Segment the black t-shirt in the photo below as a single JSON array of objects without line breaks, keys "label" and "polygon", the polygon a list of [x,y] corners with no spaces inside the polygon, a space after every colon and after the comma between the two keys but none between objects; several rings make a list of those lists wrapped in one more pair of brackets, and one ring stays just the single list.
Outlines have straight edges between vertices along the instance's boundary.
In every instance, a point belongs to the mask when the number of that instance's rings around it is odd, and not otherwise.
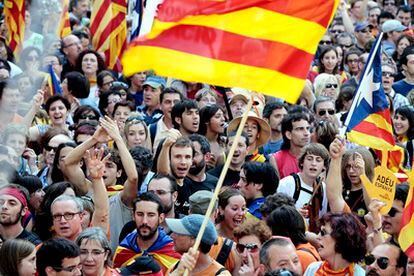
[{"label": "black t-shirt", "polygon": [[364,217],[368,212],[363,196],[363,191],[364,190],[360,189],[359,190],[351,191],[346,191],[344,194],[344,198],[345,200],[352,212],[356,214],[361,221],[361,222],[365,223]]},{"label": "black t-shirt", "polygon": [[183,214],[188,214],[189,202],[189,197],[196,192],[202,190],[206,190],[214,192],[216,186],[218,181],[218,178],[206,172],[206,178],[204,181],[200,182],[195,181],[188,177],[185,177],[184,181],[183,186],[178,186],[178,195],[176,205],[177,210]]},{"label": "black t-shirt", "polygon": [[[32,243],[37,246],[38,245],[42,242],[41,241],[39,237],[35,234],[24,229],[15,239],[27,240],[28,241]],[[0,235],[0,237],[4,242],[4,240]]]},{"label": "black t-shirt", "polygon": [[[225,186],[231,186],[235,185],[239,182],[240,176],[240,171],[235,171],[229,168],[226,174],[223,184]],[[221,165],[216,167],[215,168],[208,171],[208,173],[218,178],[219,177],[224,166],[225,165]]]}]

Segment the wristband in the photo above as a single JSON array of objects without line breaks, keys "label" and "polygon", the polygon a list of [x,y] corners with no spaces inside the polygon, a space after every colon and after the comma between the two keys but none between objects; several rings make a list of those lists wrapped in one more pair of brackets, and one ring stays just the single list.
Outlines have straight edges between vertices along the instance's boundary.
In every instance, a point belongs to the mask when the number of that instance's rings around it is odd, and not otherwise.
[{"label": "wristband", "polygon": [[382,226],[378,227],[380,228],[374,229],[373,228],[373,233],[377,234],[378,233],[382,230]]}]

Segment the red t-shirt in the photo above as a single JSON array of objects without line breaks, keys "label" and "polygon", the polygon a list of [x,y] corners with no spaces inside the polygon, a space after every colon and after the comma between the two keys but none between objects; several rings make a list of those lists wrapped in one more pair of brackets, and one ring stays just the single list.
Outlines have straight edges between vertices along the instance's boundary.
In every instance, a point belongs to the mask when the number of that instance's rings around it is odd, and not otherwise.
[{"label": "red t-shirt", "polygon": [[299,167],[297,158],[293,155],[291,154],[289,150],[281,150],[273,154],[273,156],[275,159],[278,168],[279,174],[281,179],[293,173],[297,173],[301,171]]}]

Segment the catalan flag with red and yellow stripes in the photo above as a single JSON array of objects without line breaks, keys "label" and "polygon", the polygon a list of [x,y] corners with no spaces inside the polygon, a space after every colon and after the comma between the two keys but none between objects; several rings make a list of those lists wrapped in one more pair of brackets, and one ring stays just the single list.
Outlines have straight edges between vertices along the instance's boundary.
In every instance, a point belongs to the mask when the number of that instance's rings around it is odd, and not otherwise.
[{"label": "catalan flag with red and yellow stripes", "polygon": [[414,216],[413,218],[414,212],[414,202],[413,198],[414,188],[414,173],[412,170],[409,174],[408,182],[410,183],[410,188],[408,196],[405,205],[402,217],[401,225],[401,229],[399,234],[398,241],[401,248],[408,257],[412,260],[414,260]]},{"label": "catalan flag with red and yellow stripes", "polygon": [[21,47],[22,47],[24,39],[25,25],[25,0],[4,0],[4,8],[5,20],[6,24],[9,34],[8,41],[8,45],[11,49],[16,57],[17,57]]},{"label": "catalan flag with red and yellow stripes", "polygon": [[345,122],[348,140],[360,145],[383,151],[393,151],[395,145],[389,107],[382,83],[381,56],[382,55],[381,46],[382,32],[377,39],[371,51],[361,80],[354,98],[347,118]]},{"label": "catalan flag with red and yellow stripes", "polygon": [[62,0],[62,9],[60,17],[59,25],[57,31],[57,35],[61,38],[62,38],[70,34],[71,33],[71,29],[69,17],[69,0]]},{"label": "catalan flag with red and yellow stripes", "polygon": [[127,7],[126,0],[93,0],[90,30],[92,38],[93,48],[100,52],[104,52],[105,54],[107,66],[111,69],[121,71],[120,57],[126,48],[127,38],[127,32],[126,17]]},{"label": "catalan flag with red and yellow stripes", "polygon": [[292,103],[296,101],[304,85],[307,73],[318,44],[332,18],[340,0],[319,0],[309,1],[287,0],[166,0],[160,6],[151,32],[145,37],[134,40],[122,58],[124,73],[127,75],[153,68],[158,75],[168,76],[188,81],[194,81],[227,87],[241,87],[282,98]]}]

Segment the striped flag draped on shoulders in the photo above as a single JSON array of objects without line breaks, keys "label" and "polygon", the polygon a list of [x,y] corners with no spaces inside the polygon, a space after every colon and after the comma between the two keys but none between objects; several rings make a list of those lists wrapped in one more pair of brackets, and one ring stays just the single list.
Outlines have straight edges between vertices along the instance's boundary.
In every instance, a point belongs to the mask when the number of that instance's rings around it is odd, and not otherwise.
[{"label": "striped flag draped on shoulders", "polygon": [[241,87],[283,98],[292,103],[296,101],[304,85],[306,76],[318,44],[332,18],[340,0],[323,0],[307,1],[285,0],[166,0],[160,6],[151,32],[145,37],[136,39],[125,53],[122,60],[125,74],[130,75],[137,72],[153,68],[158,75],[173,77],[187,81],[194,81],[229,87]]},{"label": "striped flag draped on shoulders", "polygon": [[360,145],[370,147],[374,149],[387,151],[394,150],[395,141],[394,140],[389,107],[382,83],[381,57],[382,53],[381,48],[381,42],[382,34],[380,34],[373,47],[370,54],[361,80],[356,93],[348,116],[345,122],[348,140]]},{"label": "striped flag draped on shoulders", "polygon": [[126,0],[94,0],[93,2],[91,20],[90,29],[93,47],[99,52],[103,52],[105,54],[105,58],[108,68],[121,72],[121,65],[119,59],[126,47],[127,32],[126,17],[126,13],[127,9],[126,4]]},{"label": "striped flag draped on shoulders", "polygon": [[18,56],[18,53],[23,44],[24,39],[25,23],[25,0],[4,0],[4,8],[5,20],[7,28],[9,32],[8,44],[11,49],[16,57]]}]

